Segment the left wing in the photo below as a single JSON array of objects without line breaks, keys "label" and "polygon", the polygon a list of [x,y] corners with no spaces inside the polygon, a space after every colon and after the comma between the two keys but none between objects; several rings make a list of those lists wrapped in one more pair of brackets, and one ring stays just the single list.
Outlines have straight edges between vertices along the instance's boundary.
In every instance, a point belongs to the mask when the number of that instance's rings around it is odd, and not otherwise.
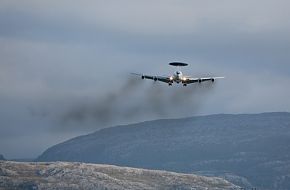
[{"label": "left wing", "polygon": [[142,79],[150,79],[155,81],[159,81],[167,83],[172,83],[172,81],[170,77],[162,76],[155,76],[147,75],[136,73],[131,73],[131,74],[139,76],[141,76]]},{"label": "left wing", "polygon": [[197,78],[187,78],[187,76],[183,82],[184,83],[189,84],[199,82],[199,83],[207,81],[211,81],[213,82],[217,79],[221,79],[226,77],[211,77]]}]

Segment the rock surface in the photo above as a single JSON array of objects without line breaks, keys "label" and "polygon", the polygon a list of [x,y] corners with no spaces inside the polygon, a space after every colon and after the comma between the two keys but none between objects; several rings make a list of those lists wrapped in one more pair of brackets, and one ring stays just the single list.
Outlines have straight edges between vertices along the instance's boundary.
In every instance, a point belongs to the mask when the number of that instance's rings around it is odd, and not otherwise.
[{"label": "rock surface", "polygon": [[44,163],[31,162],[27,163],[23,162],[0,161],[0,189],[48,189],[52,190],[61,189],[68,189],[72,190],[77,189],[111,190],[115,189],[122,190],[157,189],[194,190],[207,190],[211,189],[216,190],[230,190],[238,189],[240,188],[220,178],[212,177],[206,177],[188,174],[183,174],[171,172],[163,171],[140,169],[125,167],[121,167],[109,165],[90,164],[67,162],[56,162]]}]

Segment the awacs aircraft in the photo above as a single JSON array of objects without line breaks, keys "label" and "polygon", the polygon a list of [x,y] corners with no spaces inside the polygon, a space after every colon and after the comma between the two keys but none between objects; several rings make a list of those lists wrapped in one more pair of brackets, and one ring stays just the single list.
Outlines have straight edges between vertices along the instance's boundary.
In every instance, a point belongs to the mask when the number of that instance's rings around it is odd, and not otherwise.
[{"label": "awacs aircraft", "polygon": [[[187,86],[187,84],[198,83],[196,82],[200,83],[202,82],[209,81],[213,82],[217,79],[225,78],[223,77],[211,77],[195,78],[188,76],[183,75],[183,73],[182,72],[178,70],[173,75],[169,76],[154,76],[141,74],[135,73],[130,73],[136,75],[141,76],[142,79],[150,79],[155,81],[159,81],[167,83],[170,87],[174,82],[180,84],[178,83],[182,83],[184,85],[182,86]],[[185,66],[189,65],[187,63],[177,62],[172,62],[168,65],[179,67],[181,66]]]}]

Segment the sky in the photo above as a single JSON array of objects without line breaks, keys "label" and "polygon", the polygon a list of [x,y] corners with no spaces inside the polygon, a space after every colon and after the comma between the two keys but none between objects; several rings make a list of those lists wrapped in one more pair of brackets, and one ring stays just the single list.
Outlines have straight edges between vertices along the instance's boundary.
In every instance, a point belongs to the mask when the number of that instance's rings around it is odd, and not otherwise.
[{"label": "sky", "polygon": [[[44,1],[40,0],[1,0],[0,6],[0,153],[9,158],[35,158],[47,148],[72,137],[89,133],[106,127],[163,118],[176,118],[223,113],[253,113],[283,111],[290,111],[290,14],[289,10],[290,2],[285,0],[223,0],[219,1],[205,0],[200,1],[174,0],[125,0],[121,1],[107,0],[84,1],[56,0]],[[151,81],[145,81],[129,74],[133,72],[157,75],[169,75],[176,70],[167,64],[174,61],[190,63],[188,67],[182,69],[184,74],[198,77],[207,76],[225,76],[225,79],[210,83],[190,85],[186,88],[176,85],[172,87]]]}]

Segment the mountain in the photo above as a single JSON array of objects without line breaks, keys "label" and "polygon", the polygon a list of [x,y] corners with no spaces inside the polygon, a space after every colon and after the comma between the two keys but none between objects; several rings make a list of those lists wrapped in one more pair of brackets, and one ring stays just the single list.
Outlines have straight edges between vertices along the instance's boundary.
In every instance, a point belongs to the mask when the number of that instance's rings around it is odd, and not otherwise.
[{"label": "mountain", "polygon": [[151,121],[129,125],[103,129],[91,134],[75,138],[54,146],[46,150],[36,161],[76,161],[92,163],[107,164],[153,169],[157,169],[188,173],[196,173],[211,176],[220,176],[240,186],[249,188],[256,187],[262,189],[274,189],[279,190],[286,189],[290,189],[290,113],[264,113],[260,114],[249,114],[231,115],[223,114],[206,116],[202,116],[180,119],[171,119]]},{"label": "mountain", "polygon": [[77,189],[108,190],[146,190],[161,189],[168,190],[172,189],[192,190],[190,189],[201,190],[211,189],[218,190],[229,190],[240,189],[240,188],[222,179],[218,178],[204,177],[195,175],[175,173],[171,172],[121,167],[106,165],[61,162],[39,163],[0,161],[0,189],[46,189],[51,190],[62,189],[79,190]]},{"label": "mountain", "polygon": [[0,160],[6,160],[2,154],[0,154]]}]

